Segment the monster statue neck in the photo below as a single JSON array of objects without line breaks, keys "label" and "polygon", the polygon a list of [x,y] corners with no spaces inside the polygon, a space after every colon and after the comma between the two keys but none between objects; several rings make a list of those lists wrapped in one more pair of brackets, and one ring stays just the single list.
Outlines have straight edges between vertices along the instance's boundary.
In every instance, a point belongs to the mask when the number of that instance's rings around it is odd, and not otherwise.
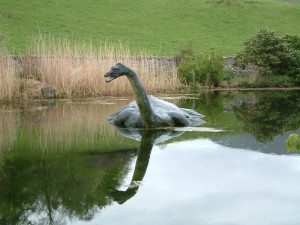
[{"label": "monster statue neck", "polygon": [[154,126],[154,114],[151,107],[148,97],[145,90],[142,85],[136,74],[132,71],[131,72],[129,75],[126,75],[132,87],[135,97],[140,113],[142,118],[143,124],[145,128],[153,128]]}]

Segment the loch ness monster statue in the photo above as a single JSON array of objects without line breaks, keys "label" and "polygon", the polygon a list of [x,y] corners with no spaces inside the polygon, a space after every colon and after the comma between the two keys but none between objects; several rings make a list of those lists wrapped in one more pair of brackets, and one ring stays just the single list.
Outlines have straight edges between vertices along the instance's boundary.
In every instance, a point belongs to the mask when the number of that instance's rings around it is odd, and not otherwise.
[{"label": "loch ness monster statue", "polygon": [[171,103],[152,96],[148,96],[138,77],[134,71],[120,63],[117,63],[112,69],[104,75],[108,78],[105,82],[110,82],[115,79],[122,76],[126,76],[130,83],[135,96],[135,100],[127,105],[117,112],[109,116],[108,121],[112,124],[118,127],[131,128],[145,128],[147,129],[163,127],[175,127],[196,126],[205,122],[201,119],[203,115],[191,109],[181,108]]}]

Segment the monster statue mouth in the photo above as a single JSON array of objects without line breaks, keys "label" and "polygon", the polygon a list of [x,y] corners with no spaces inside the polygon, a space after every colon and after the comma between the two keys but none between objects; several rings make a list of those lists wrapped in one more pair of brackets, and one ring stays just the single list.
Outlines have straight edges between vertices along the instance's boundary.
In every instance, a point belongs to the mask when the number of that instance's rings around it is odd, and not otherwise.
[{"label": "monster statue mouth", "polygon": [[108,77],[108,79],[106,81],[107,83],[112,81],[113,80],[117,78],[118,77],[112,74],[111,74],[108,73],[104,75],[104,77]]}]

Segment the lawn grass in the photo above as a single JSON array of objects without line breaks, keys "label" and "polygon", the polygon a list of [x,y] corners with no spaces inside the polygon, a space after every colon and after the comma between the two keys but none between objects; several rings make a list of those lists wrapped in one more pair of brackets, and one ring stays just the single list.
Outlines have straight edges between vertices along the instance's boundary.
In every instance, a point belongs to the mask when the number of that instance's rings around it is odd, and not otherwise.
[{"label": "lawn grass", "polygon": [[0,15],[0,41],[4,43],[11,53],[18,53],[25,54],[27,48],[34,37],[51,33],[52,37],[63,38],[68,38],[77,42],[93,42],[93,46],[100,46],[103,40],[108,40],[114,43],[122,42],[128,44],[133,50],[144,49],[156,55],[172,55],[185,43],[193,43],[194,47],[204,52],[214,48],[222,51],[224,55],[234,55],[242,46],[242,42],[262,28],[267,28],[275,31],[279,35],[288,34],[300,35],[300,4],[268,0],[179,0],[175,1],[167,0],[132,0],[128,1],[114,0],[72,0],[28,0],[24,1],[14,0],[1,0]]}]

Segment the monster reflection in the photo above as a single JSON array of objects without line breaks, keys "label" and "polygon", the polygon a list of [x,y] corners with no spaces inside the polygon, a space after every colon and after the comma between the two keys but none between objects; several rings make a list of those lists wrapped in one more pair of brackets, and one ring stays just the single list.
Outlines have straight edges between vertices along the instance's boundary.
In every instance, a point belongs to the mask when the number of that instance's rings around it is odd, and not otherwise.
[{"label": "monster reflection", "polygon": [[[61,154],[55,157],[44,155],[38,155],[34,158],[20,157],[11,157],[11,159],[6,159],[6,163],[2,168],[0,192],[1,211],[0,224],[67,224],[69,220],[77,219],[86,221],[90,221],[98,211],[110,205],[115,201],[121,204],[133,197],[137,192],[146,172],[148,165],[152,148],[154,144],[179,136],[183,133],[169,130],[156,130],[152,131],[130,130],[120,130],[122,134],[128,137],[141,140],[139,148],[130,148],[108,153],[87,152],[75,154],[68,154],[63,158]],[[119,191],[118,189],[122,183],[130,165],[134,158],[137,158],[135,167],[129,187],[126,191]]]},{"label": "monster reflection", "polygon": [[183,132],[175,131],[171,129],[149,130],[125,129],[116,128],[122,135],[133,139],[140,140],[140,146],[138,152],[137,159],[133,175],[129,186],[126,191],[121,191],[114,189],[110,191],[112,199],[116,201],[120,204],[122,204],[136,194],[139,188],[139,185],[143,179],[147,169],[152,149],[154,144],[157,144],[171,139],[172,138],[177,137],[183,134]]}]

